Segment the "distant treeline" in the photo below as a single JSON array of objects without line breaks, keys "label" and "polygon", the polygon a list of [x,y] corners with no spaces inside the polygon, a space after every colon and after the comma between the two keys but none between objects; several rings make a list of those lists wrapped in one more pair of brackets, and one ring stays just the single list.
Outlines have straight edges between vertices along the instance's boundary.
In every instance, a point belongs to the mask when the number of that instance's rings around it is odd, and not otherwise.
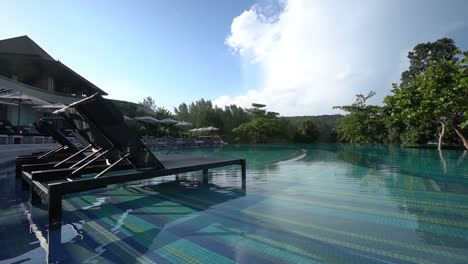
[{"label": "distant treeline", "polygon": [[253,103],[251,108],[245,108],[233,105],[222,108],[215,106],[211,101],[202,99],[189,104],[181,103],[172,113],[166,109],[157,107],[154,98],[147,97],[138,104],[122,101],[113,100],[117,107],[128,117],[151,116],[158,119],[171,118],[192,123],[192,127],[178,127],[132,122],[138,133],[142,135],[148,135],[163,136],[168,134],[173,135],[200,135],[187,132],[192,128],[213,126],[219,129],[217,133],[226,141],[230,143],[285,143],[336,142],[337,138],[333,131],[341,115],[304,116],[286,117],[280,117],[278,113],[267,111],[265,105]]},{"label": "distant treeline", "polygon": [[318,143],[333,143],[338,141],[336,132],[333,130],[336,128],[338,121],[344,115],[335,114],[337,115],[328,115],[306,116],[300,116],[282,117],[288,120],[294,125],[296,125],[302,122],[309,120],[313,122],[316,127],[318,132],[318,136],[315,142]]}]

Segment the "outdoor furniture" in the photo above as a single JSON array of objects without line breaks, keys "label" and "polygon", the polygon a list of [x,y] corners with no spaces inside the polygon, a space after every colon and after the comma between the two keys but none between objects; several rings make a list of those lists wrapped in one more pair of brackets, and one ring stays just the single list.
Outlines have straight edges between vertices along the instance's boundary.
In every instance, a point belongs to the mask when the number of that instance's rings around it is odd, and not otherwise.
[{"label": "outdoor furniture", "polygon": [[8,140],[9,144],[23,144],[23,136],[21,135],[9,135],[9,136]]},{"label": "outdoor furniture", "polygon": [[44,144],[47,137],[41,136],[32,136],[33,140],[33,144]]},{"label": "outdoor furniture", "polygon": [[85,153],[77,147],[62,133],[58,130],[53,127],[52,124],[45,120],[42,119],[35,123],[36,130],[45,135],[50,136],[60,145],[48,151],[36,153],[33,153],[29,155],[21,155],[16,158],[16,176],[20,178],[22,170],[24,170],[23,165],[39,164],[43,164],[41,168],[53,168],[57,164],[49,164],[52,162],[58,162],[67,159],[67,161],[72,161],[83,157]]},{"label": "outdoor furniture", "polygon": [[175,142],[177,147],[180,148],[184,148],[185,146],[185,142],[183,138],[176,138]]},{"label": "outdoor furniture", "polygon": [[5,135],[1,134],[0,137],[0,144],[8,144],[8,135]]},{"label": "outdoor furniture", "polygon": [[[147,148],[136,134],[125,124],[123,116],[113,103],[103,98],[98,93],[55,112],[71,123],[82,136],[87,139],[96,151],[92,154],[79,161],[80,165],[69,168],[46,170],[36,170],[32,164],[29,170],[22,170],[22,176],[25,181],[30,184],[30,202],[33,204],[44,200],[48,205],[50,227],[60,226],[62,217],[62,197],[66,194],[107,187],[107,185],[201,170],[205,176],[208,172],[208,169],[232,165],[241,165],[242,186],[245,190],[246,170],[246,164],[244,159],[230,159],[214,157],[179,155],[156,156]],[[95,165],[94,161],[99,157],[107,158],[108,165]]]},{"label": "outdoor furniture", "polygon": [[161,138],[156,138],[156,145],[158,149],[165,148],[169,147],[168,146],[168,144],[165,139]]},{"label": "outdoor furniture", "polygon": [[198,147],[203,147],[205,142],[199,138],[195,138],[194,141],[193,140],[195,146]]}]

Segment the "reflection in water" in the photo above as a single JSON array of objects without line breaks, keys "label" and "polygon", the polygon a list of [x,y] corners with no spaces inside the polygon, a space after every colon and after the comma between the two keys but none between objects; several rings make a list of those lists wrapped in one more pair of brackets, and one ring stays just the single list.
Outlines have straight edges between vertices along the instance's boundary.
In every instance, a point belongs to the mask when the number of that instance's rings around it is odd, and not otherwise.
[{"label": "reflection in water", "polygon": [[[26,196],[14,182],[14,175],[9,172],[0,173],[0,189],[5,195],[0,198],[0,243],[7,248],[0,252],[0,263],[19,261],[42,262],[46,258],[55,263],[181,263],[192,261],[210,263],[466,263],[468,228],[466,221],[468,214],[468,168],[466,152],[406,149],[396,145],[364,145],[310,144],[306,145],[284,145],[228,146],[221,149],[188,151],[193,154],[246,158],[248,162],[247,187],[245,191],[239,187],[240,171],[236,166],[212,170],[206,177],[200,172],[115,185],[108,188],[67,196],[63,204],[65,223],[61,230],[48,232],[45,226],[47,213],[44,207],[30,207],[25,205]],[[16,233],[15,238],[9,235],[12,230]]]},{"label": "reflection in water", "polygon": [[461,165],[464,161],[468,153],[468,151],[466,150],[464,150],[463,153],[462,153],[457,161],[457,165]]},{"label": "reflection in water", "polygon": [[[158,185],[153,185],[157,180],[141,182],[135,185],[131,185],[124,189],[118,188],[102,192],[105,197],[87,197],[83,198],[78,195],[74,195],[64,202],[67,218],[70,224],[63,225],[60,230],[49,229],[42,225],[43,232],[49,234],[41,247],[27,254],[35,254],[43,248],[47,251],[47,259],[52,263],[63,263],[80,262],[76,259],[70,258],[69,252],[73,251],[74,244],[102,241],[100,236],[89,233],[101,233],[107,238],[114,238],[104,244],[95,247],[93,256],[80,260],[86,263],[100,263],[105,260],[114,259],[114,251],[107,256],[106,248],[120,248],[125,240],[139,241],[141,237],[148,241],[153,241],[150,245],[143,243],[130,245],[140,247],[144,244],[147,255],[153,255],[152,251],[159,249],[178,240],[180,236],[184,236],[184,232],[194,232],[211,223],[207,222],[203,227],[197,224],[195,229],[187,230],[191,222],[196,221],[196,217],[191,210],[181,210],[186,206],[200,212],[207,210],[216,205],[245,195],[240,189],[224,188],[208,183],[202,175],[198,181],[190,181],[180,180],[165,182],[160,181]],[[111,227],[106,231],[102,230],[100,226],[92,224],[100,220],[103,216],[113,219]],[[192,204],[194,199],[206,199],[208,196],[213,203],[209,206],[196,206]],[[165,230],[169,230],[176,228],[179,236],[167,235]],[[142,221],[146,221],[147,227],[141,227]],[[84,200],[92,205],[82,206]],[[32,219],[29,225],[38,226]],[[39,236],[43,236],[42,231],[36,230]],[[119,233],[123,233],[123,238],[118,239]],[[191,197],[185,197],[180,194],[187,194]],[[115,259],[117,263],[123,260]],[[83,232],[88,235],[85,239]]]},{"label": "reflection in water", "polygon": [[448,171],[447,162],[443,154],[442,150],[438,150],[441,162],[442,162],[443,168],[444,173],[447,173]]}]

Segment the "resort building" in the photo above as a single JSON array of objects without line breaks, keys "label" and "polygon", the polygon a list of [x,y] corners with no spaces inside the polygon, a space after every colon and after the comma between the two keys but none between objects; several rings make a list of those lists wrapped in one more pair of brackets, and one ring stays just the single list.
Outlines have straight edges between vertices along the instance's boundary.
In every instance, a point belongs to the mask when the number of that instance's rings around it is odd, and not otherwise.
[{"label": "resort building", "polygon": [[[27,35],[8,39],[0,40],[0,94],[7,92],[15,92],[20,91],[26,95],[41,99],[52,104],[69,104],[90,95],[97,93],[104,95],[108,94],[89,81],[51,56],[32,40]],[[31,126],[32,122],[36,121],[45,114],[40,112],[28,105],[20,105],[21,117],[19,125],[17,120],[18,110],[18,106],[14,105],[0,104],[0,120],[8,120],[14,125]]]}]

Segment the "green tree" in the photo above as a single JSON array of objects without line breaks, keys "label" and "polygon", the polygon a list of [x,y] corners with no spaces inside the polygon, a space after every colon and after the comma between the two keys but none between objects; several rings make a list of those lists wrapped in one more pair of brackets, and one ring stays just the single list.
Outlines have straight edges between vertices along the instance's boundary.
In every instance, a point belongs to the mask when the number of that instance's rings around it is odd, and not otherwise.
[{"label": "green tree", "polygon": [[154,111],[158,110],[157,109],[157,106],[155,100],[150,96],[146,96],[148,97],[143,98],[143,101],[138,103]]},{"label": "green tree", "polygon": [[367,105],[366,101],[376,94],[372,90],[367,96],[360,94],[356,95],[357,97],[354,104],[346,106],[335,106],[334,108],[346,111],[349,113],[338,120],[338,125],[335,129],[339,139],[341,142],[358,143],[378,143],[385,142],[386,136],[385,123],[383,119],[383,112],[381,107],[374,105]]},{"label": "green tree", "polygon": [[261,117],[263,118],[257,118],[247,123],[242,124],[238,127],[232,130],[233,132],[239,134],[242,142],[242,139],[247,139],[249,143],[267,143],[276,142],[284,133],[284,127],[281,126],[278,119],[267,118]]},{"label": "green tree", "polygon": [[319,135],[318,129],[312,121],[313,120],[306,120],[301,122],[297,125],[296,130],[295,141],[297,142],[306,143],[310,143],[316,141]]},{"label": "green tree", "polygon": [[232,130],[242,124],[249,122],[252,118],[252,114],[247,110],[241,107],[235,105],[225,106],[224,109],[213,105],[211,101],[202,99],[192,102],[189,106],[185,103],[180,104],[177,108],[174,109],[176,116],[179,120],[190,122],[196,127],[200,127],[213,126],[219,128],[219,134],[222,135],[225,140],[232,141],[235,137]]},{"label": "green tree", "polygon": [[154,109],[155,111],[155,113],[153,115],[155,118],[160,120],[168,118],[174,118],[174,115],[168,110],[162,107],[158,107]]},{"label": "green tree", "polygon": [[408,70],[404,71],[401,76],[401,82],[400,86],[405,86],[409,84],[419,75],[425,72],[432,62],[435,61],[437,62],[442,60],[455,61],[457,60],[455,52],[458,49],[453,40],[449,38],[443,38],[433,42],[421,43],[415,46],[413,50],[408,53],[408,57],[410,64]]},{"label": "green tree", "polygon": [[[455,52],[457,48],[453,40],[449,38],[443,38],[433,42],[421,43],[415,46],[413,50],[408,53],[409,65],[408,69],[401,74],[401,80],[400,84],[393,84],[392,93],[396,94],[401,89],[406,89],[406,93],[412,93],[408,89],[412,82],[414,82],[417,76],[424,73],[433,61],[438,62],[443,60],[454,61],[458,61]],[[392,95],[385,98],[384,114],[387,117],[385,121],[388,133],[387,137],[387,141],[394,143],[424,143],[433,140],[437,137],[437,124],[429,122],[421,122],[421,120],[411,118],[398,112],[399,108],[395,106],[395,99]]]},{"label": "green tree", "polygon": [[407,85],[393,91],[394,95],[386,100],[399,115],[410,120],[417,120],[424,123],[439,123],[441,128],[440,131],[438,149],[442,149],[442,144],[446,130],[449,127],[454,129],[456,133],[463,143],[465,149],[468,149],[468,142],[464,134],[463,128],[468,116],[468,54],[466,51],[460,58],[448,60],[444,59],[440,61],[433,61],[425,71],[424,74],[417,75],[412,82]]},{"label": "green tree", "polygon": [[237,127],[233,129],[233,132],[239,136],[240,141],[246,141],[250,143],[268,143],[282,141],[287,134],[286,128],[278,117],[279,114],[274,112],[269,112],[264,109],[266,105],[254,103],[249,111],[251,112],[253,118],[250,122],[244,123]]}]

